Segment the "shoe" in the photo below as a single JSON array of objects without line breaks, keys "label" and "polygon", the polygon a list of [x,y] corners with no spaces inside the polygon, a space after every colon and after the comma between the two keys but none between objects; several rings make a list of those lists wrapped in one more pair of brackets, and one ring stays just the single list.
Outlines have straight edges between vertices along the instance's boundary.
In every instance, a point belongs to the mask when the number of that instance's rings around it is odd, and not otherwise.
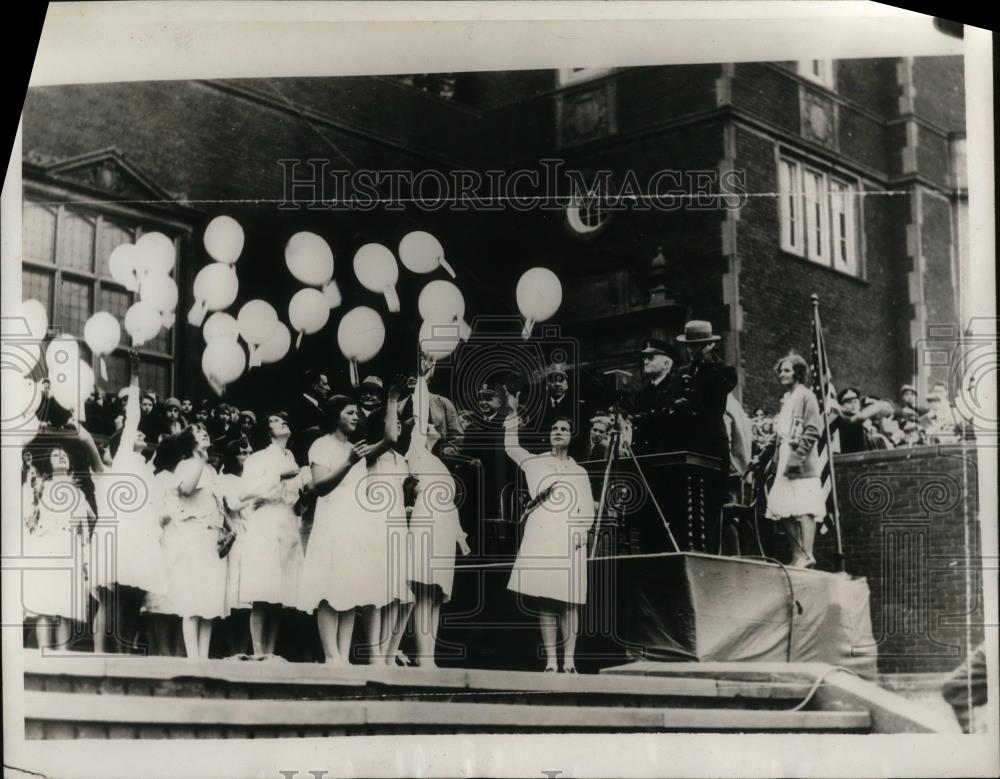
[{"label": "shoe", "polygon": [[576,668],[574,667],[567,667],[569,668],[564,668],[563,671],[564,672],[568,674],[576,674],[578,673]]},{"label": "shoe", "polygon": [[546,667],[544,670],[545,673],[552,673],[557,672],[557,669],[554,667]]}]

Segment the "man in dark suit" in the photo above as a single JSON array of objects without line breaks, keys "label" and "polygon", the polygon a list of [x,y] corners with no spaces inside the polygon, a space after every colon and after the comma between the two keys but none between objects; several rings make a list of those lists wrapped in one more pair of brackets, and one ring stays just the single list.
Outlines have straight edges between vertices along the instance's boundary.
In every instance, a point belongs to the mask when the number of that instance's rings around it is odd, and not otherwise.
[{"label": "man in dark suit", "polygon": [[645,382],[634,398],[633,407],[634,442],[636,451],[641,454],[649,454],[668,450],[666,438],[666,424],[670,406],[671,374],[674,362],[672,349],[666,342],[658,339],[648,339],[641,352]]},{"label": "man in dark suit", "polygon": [[307,465],[308,451],[314,441],[323,434],[322,426],[323,422],[322,406],[330,392],[330,385],[326,374],[311,369],[304,372],[302,394],[295,403],[293,417],[292,439],[289,446],[299,465]]},{"label": "man in dark suit", "polygon": [[580,445],[586,438],[587,417],[582,399],[574,396],[570,389],[570,367],[564,362],[553,362],[547,366],[545,374],[545,392],[541,407],[536,410],[539,421],[537,426],[531,425],[535,432],[535,440],[525,445],[528,450],[537,453],[550,452],[549,431],[557,419],[569,419],[573,431],[570,447],[571,453],[575,453],[580,449]]}]

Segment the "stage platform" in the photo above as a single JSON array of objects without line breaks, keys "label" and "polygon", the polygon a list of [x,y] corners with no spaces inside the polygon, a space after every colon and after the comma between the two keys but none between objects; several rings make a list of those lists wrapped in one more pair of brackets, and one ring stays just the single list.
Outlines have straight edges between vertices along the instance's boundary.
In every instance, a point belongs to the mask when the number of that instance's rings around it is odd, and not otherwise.
[{"label": "stage platform", "polygon": [[608,669],[597,676],[473,670],[393,668],[374,666],[333,667],[276,661],[198,660],[128,656],[101,657],[82,653],[47,653],[25,650],[25,732],[28,739],[256,738],[435,733],[656,732],[800,732],[823,733],[934,732],[948,727],[913,704],[843,671],[824,664],[675,664],[644,662]]}]

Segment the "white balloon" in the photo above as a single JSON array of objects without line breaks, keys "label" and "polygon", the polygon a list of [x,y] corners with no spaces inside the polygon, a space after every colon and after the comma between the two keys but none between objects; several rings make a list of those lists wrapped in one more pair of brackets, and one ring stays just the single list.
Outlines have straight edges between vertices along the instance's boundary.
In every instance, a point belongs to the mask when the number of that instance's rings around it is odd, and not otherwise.
[{"label": "white balloon", "polygon": [[460,329],[456,323],[444,323],[429,321],[423,321],[418,336],[421,352],[436,361],[445,359],[453,353],[457,347],[461,338]]},{"label": "white balloon", "polygon": [[264,300],[254,299],[246,303],[241,307],[237,317],[237,323],[240,334],[247,343],[252,346],[258,346],[267,340],[273,333],[278,320],[277,314],[274,308]]},{"label": "white balloon", "polygon": [[50,390],[52,396],[60,406],[76,414],[77,418],[81,421],[85,420],[84,405],[86,400],[93,391],[95,380],[94,374],[89,364],[81,360],[61,367],[50,378],[51,385]]},{"label": "white balloon", "polygon": [[444,250],[439,241],[432,235],[424,231],[413,231],[404,236],[399,246],[399,256],[402,263],[407,269],[415,273],[430,273],[441,265],[454,278],[454,272],[444,259]]},{"label": "white balloon", "polygon": [[80,361],[79,345],[76,340],[68,336],[59,336],[51,341],[48,345],[45,356],[47,371],[51,378],[60,371],[76,371],[75,365]]},{"label": "white balloon", "polygon": [[398,312],[400,308],[399,299],[395,289],[399,273],[395,257],[387,247],[376,243],[368,243],[359,248],[354,257],[353,262],[354,271],[360,283],[367,289],[385,295],[389,312]]},{"label": "white balloon", "polygon": [[534,324],[548,320],[557,312],[562,300],[562,288],[558,277],[550,270],[540,267],[536,267],[524,272],[517,285],[516,292],[517,305],[526,322],[522,333],[525,338],[529,336]]},{"label": "white balloon", "polygon": [[21,314],[25,320],[29,336],[39,343],[46,337],[48,324],[46,307],[39,301],[34,299],[23,300],[21,307]]},{"label": "white balloon", "polygon": [[202,355],[202,368],[206,378],[223,386],[230,384],[242,375],[246,367],[246,355],[238,342],[220,338],[213,340],[207,344]]},{"label": "white balloon", "polygon": [[105,311],[97,311],[86,322],[84,328],[84,339],[91,351],[94,359],[112,352],[119,346],[121,338],[121,328],[117,318]]},{"label": "white balloon", "polygon": [[14,371],[20,376],[27,377],[33,373],[41,358],[41,348],[38,342],[11,339],[0,342],[0,367]]},{"label": "white balloon", "polygon": [[173,271],[176,259],[176,248],[173,241],[163,233],[157,232],[150,232],[142,235],[135,244],[135,249],[139,259],[138,268],[146,273],[156,276],[166,276]]},{"label": "white balloon", "polygon": [[126,243],[118,246],[112,250],[109,256],[109,271],[113,279],[130,291],[137,292],[139,288],[139,283],[141,260],[141,255],[134,244]]},{"label": "white balloon", "polygon": [[300,334],[314,334],[325,326],[329,318],[330,309],[327,299],[321,291],[310,287],[298,291],[291,300],[289,306],[289,319],[292,329]]},{"label": "white balloon", "polygon": [[176,312],[172,310],[170,311],[165,311],[161,312],[161,324],[163,328],[168,330],[174,326],[176,319]]},{"label": "white balloon", "polygon": [[134,346],[141,346],[156,336],[162,325],[161,313],[153,306],[142,301],[137,301],[127,310],[124,319],[124,328],[131,337]]},{"label": "white balloon", "polygon": [[361,362],[369,361],[381,350],[385,339],[385,329],[379,314],[372,308],[365,306],[358,306],[344,315],[339,324],[337,337],[339,347],[346,358]]},{"label": "white balloon", "polygon": [[287,353],[291,345],[291,334],[289,328],[282,322],[279,321],[271,337],[259,347],[258,354],[260,361],[265,364],[279,362]]},{"label": "white balloon", "polygon": [[449,322],[455,319],[463,319],[465,312],[465,301],[463,295],[456,285],[446,280],[436,280],[428,283],[422,290],[418,298],[418,309],[422,319],[440,322]]},{"label": "white balloon", "polygon": [[193,289],[195,302],[188,316],[189,322],[197,326],[201,326],[207,311],[220,311],[231,305],[237,297],[239,285],[237,276],[232,266],[220,263],[211,263],[200,270],[195,279]]},{"label": "white balloon", "polygon": [[173,279],[168,276],[160,276],[149,274],[144,277],[140,286],[140,299],[148,303],[161,312],[171,312],[175,310],[178,302],[178,291],[177,286]]},{"label": "white balloon", "polygon": [[225,312],[214,312],[205,322],[203,328],[203,335],[206,342],[209,342],[217,338],[226,338],[230,340],[236,340],[239,336],[239,331],[236,319],[231,315]]},{"label": "white balloon", "polygon": [[290,238],[285,248],[285,256],[286,264],[293,276],[304,284],[319,287],[326,285],[332,278],[334,270],[334,256],[327,242],[320,236],[310,232],[303,231],[295,234]]},{"label": "white balloon", "polygon": [[220,215],[212,220],[207,227],[203,239],[206,250],[213,259],[221,263],[232,265],[238,260],[244,247],[245,235],[241,225],[233,218],[226,215]]}]

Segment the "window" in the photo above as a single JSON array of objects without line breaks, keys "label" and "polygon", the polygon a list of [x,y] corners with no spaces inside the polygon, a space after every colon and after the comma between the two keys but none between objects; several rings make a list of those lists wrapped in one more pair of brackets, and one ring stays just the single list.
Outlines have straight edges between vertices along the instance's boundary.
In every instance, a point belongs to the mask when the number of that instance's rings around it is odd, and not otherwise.
[{"label": "window", "polygon": [[797,63],[797,74],[813,82],[821,85],[829,89],[835,89],[835,61],[831,59],[822,59],[818,60],[799,60]]},{"label": "window", "polygon": [[[36,202],[25,196],[23,211],[23,254],[22,291],[24,299],[37,299],[46,307],[51,327],[82,340],[85,322],[97,310],[106,310],[121,321],[136,297],[112,279],[108,267],[108,259],[112,250],[122,243],[132,242],[144,231],[162,228],[117,218],[110,219],[96,210]],[[173,332],[162,330],[159,335],[141,348],[143,370],[140,377],[143,388],[156,391],[161,398],[172,394],[173,352]],[[110,381],[101,385],[108,391],[115,392],[128,382],[128,360],[123,350],[106,358]]]},{"label": "window", "polygon": [[826,171],[789,159],[780,159],[778,172],[781,233],[781,249],[855,276],[860,276],[858,257],[858,225],[859,190],[857,186]]},{"label": "window", "polygon": [[558,70],[559,86],[564,86],[598,78],[606,75],[611,72],[611,68],[589,67],[591,68],[567,68]]}]

